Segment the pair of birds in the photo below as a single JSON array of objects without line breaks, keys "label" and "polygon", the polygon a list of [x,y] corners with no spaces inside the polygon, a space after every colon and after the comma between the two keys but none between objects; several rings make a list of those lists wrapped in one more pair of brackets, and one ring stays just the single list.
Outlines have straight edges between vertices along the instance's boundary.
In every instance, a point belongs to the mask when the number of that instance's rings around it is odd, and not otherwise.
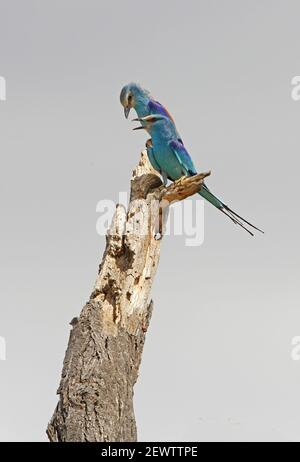
[{"label": "pair of birds", "polygon": [[[133,130],[144,129],[150,134],[151,138],[146,144],[148,156],[153,168],[162,175],[164,184],[169,180],[174,181],[184,176],[189,176],[196,175],[197,172],[191,157],[186,149],[182,140],[177,130],[173,119],[165,107],[153,98],[149,92],[136,83],[130,83],[122,88],[120,96],[120,100],[124,110],[125,117],[128,118],[131,108],[135,109],[138,117],[132,121],[139,121],[142,125]],[[199,194],[234,222],[253,236],[253,232],[248,229],[247,225],[251,228],[261,232],[264,232],[252,224],[233,211],[212,193],[204,183]]]}]

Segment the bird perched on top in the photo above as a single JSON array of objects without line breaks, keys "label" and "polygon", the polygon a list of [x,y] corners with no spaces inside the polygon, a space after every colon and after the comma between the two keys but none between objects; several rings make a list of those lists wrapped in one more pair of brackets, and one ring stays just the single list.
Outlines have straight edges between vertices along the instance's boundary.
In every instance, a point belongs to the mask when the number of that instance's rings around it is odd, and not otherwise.
[{"label": "bird perched on top", "polygon": [[[120,101],[124,108],[124,114],[127,119],[131,109],[134,108],[137,114],[140,118],[147,116],[151,114],[159,114],[164,115],[170,119],[175,126],[174,120],[167,109],[150,95],[150,92],[142,88],[139,84],[135,83],[129,83],[122,88],[120,96]],[[179,134],[176,129],[176,135],[179,140],[182,141]]]},{"label": "bird perched on top", "polygon": [[[141,125],[133,130],[146,129],[151,137],[151,143],[147,142],[147,151],[149,159],[154,169],[162,175],[165,185],[168,180],[174,181],[184,176],[191,176],[198,173],[191,158],[183,143],[181,138],[177,130],[173,119],[165,108],[158,102],[153,99],[148,91],[143,89],[138,84],[132,83],[123,87],[120,97],[121,103],[123,105],[126,118],[128,117],[131,108],[135,109],[139,118],[133,120],[140,121]],[[236,224],[240,226],[252,235],[254,234],[246,228],[245,224],[259,231],[263,232],[232,210],[213,194],[204,183],[199,193],[200,195],[222,212]]]}]

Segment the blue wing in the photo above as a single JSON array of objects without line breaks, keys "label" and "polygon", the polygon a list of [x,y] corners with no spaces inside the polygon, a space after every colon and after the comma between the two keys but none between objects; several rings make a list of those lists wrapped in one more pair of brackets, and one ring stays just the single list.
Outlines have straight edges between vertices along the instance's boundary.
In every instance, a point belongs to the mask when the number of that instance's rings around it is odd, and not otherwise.
[{"label": "blue wing", "polygon": [[157,101],[150,99],[149,103],[148,104],[149,113],[154,114],[159,114],[163,115],[167,117],[174,123],[174,119],[165,107]]},{"label": "blue wing", "polygon": [[[169,118],[173,123],[175,125],[174,119],[173,118],[167,109],[160,103],[159,102],[152,99],[150,99],[148,104],[148,108],[149,114],[160,114]],[[183,143],[181,138],[176,128],[178,139],[181,143]]]},{"label": "blue wing", "polygon": [[160,173],[161,173],[161,170],[155,158],[153,148],[151,146],[147,145],[146,148],[147,148],[147,152],[148,158],[153,168]]},{"label": "blue wing", "polygon": [[173,140],[169,142],[170,149],[171,148],[180,164],[181,164],[184,175],[188,176],[195,175],[197,172],[193,162],[188,152],[184,146],[180,141],[176,140]]}]

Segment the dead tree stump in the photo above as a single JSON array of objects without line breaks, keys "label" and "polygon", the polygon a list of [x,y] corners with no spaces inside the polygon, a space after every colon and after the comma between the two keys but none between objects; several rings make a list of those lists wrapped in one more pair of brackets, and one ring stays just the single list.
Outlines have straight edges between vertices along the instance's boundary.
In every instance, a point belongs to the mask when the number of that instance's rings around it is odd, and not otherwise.
[{"label": "dead tree stump", "polygon": [[82,310],[80,316],[71,321],[72,328],[64,361],[61,379],[58,391],[59,401],[47,429],[48,440],[55,442],[129,442],[138,440],[133,405],[133,388],[138,376],[146,333],[149,325],[153,304],[149,301],[151,288],[159,260],[161,240],[157,240],[157,231],[161,230],[160,211],[174,201],[181,200],[199,191],[204,178],[211,173],[200,174],[193,177],[183,178],[168,187],[163,187],[160,178],[150,165],[145,151],[132,175],[130,202],[127,211],[123,206],[118,205],[107,236],[106,248],[93,291],[89,300]]}]

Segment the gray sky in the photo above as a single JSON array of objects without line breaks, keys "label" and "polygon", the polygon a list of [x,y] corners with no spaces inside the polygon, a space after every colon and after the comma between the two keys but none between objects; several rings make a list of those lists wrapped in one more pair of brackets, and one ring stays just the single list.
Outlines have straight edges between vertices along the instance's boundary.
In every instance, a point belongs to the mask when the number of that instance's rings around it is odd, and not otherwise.
[{"label": "gray sky", "polygon": [[186,247],[184,237],[169,236],[163,240],[161,260],[153,292],[155,310],[146,343],[140,376],[135,391],[135,406],[140,440],[198,441],[223,440],[300,440],[300,361],[291,360],[291,339],[300,334],[299,293],[299,128],[300,102],[291,100],[291,79],[300,73],[299,1],[288,0],[220,0],[158,1],[26,0],[0,0],[0,73],[7,81],[7,101],[0,101],[0,197],[1,217],[0,266],[1,294],[0,335],[6,339],[7,359],[0,362],[0,440],[46,441],[45,428],[57,402],[56,391],[69,332],[68,322],[77,315],[91,292],[105,240],[96,233],[96,205],[100,199],[117,200],[119,191],[128,191],[130,175],[145,141],[145,134],[131,132],[132,123],[125,120],[119,101],[120,88],[129,81],[138,81],[170,109],[196,165],[202,170],[213,170],[207,184],[233,208],[267,231],[253,239],[208,204],[205,208],[205,241],[201,247]]}]

